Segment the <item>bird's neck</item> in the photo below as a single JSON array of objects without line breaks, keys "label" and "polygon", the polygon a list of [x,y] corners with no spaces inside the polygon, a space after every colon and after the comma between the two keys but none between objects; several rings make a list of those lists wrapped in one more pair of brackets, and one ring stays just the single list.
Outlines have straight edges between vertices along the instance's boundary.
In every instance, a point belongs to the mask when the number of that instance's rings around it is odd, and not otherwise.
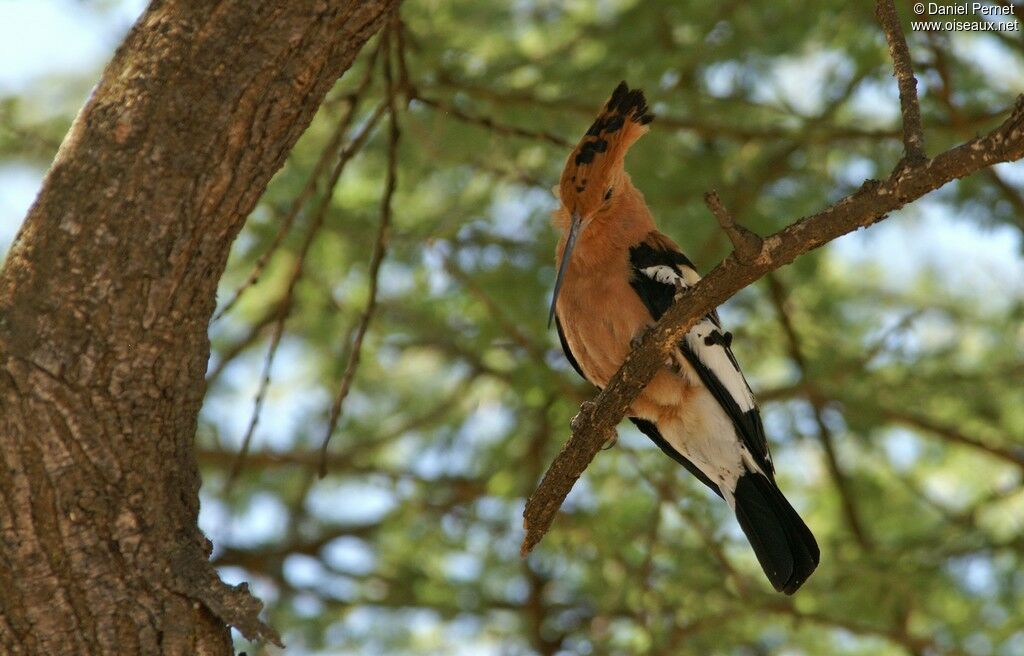
[{"label": "bird's neck", "polygon": [[[572,257],[573,267],[582,272],[592,268],[606,266],[611,261],[628,259],[628,250],[644,239],[651,231],[656,229],[652,216],[639,192],[635,194],[625,195],[609,210],[595,217],[593,221],[580,235]],[[560,258],[564,242],[564,236],[558,254]]]}]

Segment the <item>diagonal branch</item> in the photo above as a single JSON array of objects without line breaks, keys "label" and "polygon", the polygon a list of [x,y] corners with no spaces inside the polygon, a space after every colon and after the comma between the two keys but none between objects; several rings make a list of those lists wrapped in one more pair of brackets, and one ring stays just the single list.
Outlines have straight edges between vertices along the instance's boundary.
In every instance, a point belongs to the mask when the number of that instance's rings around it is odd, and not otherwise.
[{"label": "diagonal branch", "polygon": [[488,116],[478,116],[465,111],[451,103],[437,98],[426,97],[420,93],[416,87],[412,87],[409,91],[411,98],[465,123],[476,125],[498,134],[536,140],[565,148],[572,148],[573,144],[558,136],[546,131],[535,131],[498,122]]},{"label": "diagonal branch", "polygon": [[325,222],[333,192],[347,164],[360,150],[369,136],[386,107],[386,103],[381,103],[365,122],[359,131],[342,151],[333,169],[324,194],[314,214],[299,250],[283,296],[279,303],[280,309],[275,321],[270,345],[265,358],[259,385],[254,402],[253,411],[239,451],[238,457],[228,476],[225,486],[225,494],[229,493],[243,466],[246,455],[251,445],[270,383],[273,363],[284,334],[285,324],[295,302],[295,290],[304,273],[308,254],[315,239]]},{"label": "diagonal branch", "polygon": [[924,431],[949,442],[981,451],[1024,469],[1024,449],[1017,447],[996,445],[969,434],[953,426],[946,425],[930,417],[904,409],[884,407],[879,409],[886,418],[890,420],[918,430]]},{"label": "diagonal branch", "polygon": [[[943,46],[948,46],[948,34],[942,34],[945,39],[940,41],[939,33],[929,32],[929,44],[933,59],[933,68],[937,72],[941,82],[935,94],[946,110],[950,123],[966,138],[972,134],[971,129],[964,119],[963,110],[954,102],[955,92],[953,87],[949,63],[949,57]],[[1007,219],[1024,233],[1024,199],[1019,190],[1002,178],[993,167],[984,172],[995,187],[1013,207],[1015,211]]]},{"label": "diagonal branch", "polygon": [[733,245],[737,259],[742,263],[748,263],[754,260],[760,252],[763,244],[759,236],[736,222],[729,211],[723,205],[716,191],[713,190],[704,194],[704,201]]},{"label": "diagonal branch", "polygon": [[[381,204],[379,227],[368,271],[369,287],[367,303],[354,330],[349,355],[339,388],[334,397],[326,430],[321,444],[318,474],[321,479],[327,475],[327,451],[331,437],[340,419],[344,402],[348,395],[360,362],[363,342],[377,307],[380,268],[386,253],[392,215],[392,203],[397,184],[398,150],[400,131],[395,100],[395,91],[391,69],[391,54],[383,62],[387,91],[387,105],[389,117],[389,138],[387,150],[387,170]],[[390,30],[384,36],[387,45],[390,41]]]},{"label": "diagonal branch", "polygon": [[926,160],[921,114],[917,92],[917,81],[914,76],[910,54],[902,28],[892,0],[876,0],[876,15],[885,33],[891,59],[893,60],[894,73],[897,78],[901,108],[905,157],[901,164],[908,165],[920,164]]},{"label": "diagonal branch", "polygon": [[569,491],[603,445],[615,435],[615,427],[629,409],[632,402],[660,368],[671,349],[699,319],[723,303],[738,291],[774,270],[842,235],[878,222],[891,212],[950,182],[1001,162],[1014,161],[1024,157],[1024,99],[1018,98],[1007,119],[992,131],[908,169],[899,166],[883,181],[867,180],[858,191],[816,214],[802,219],[763,240],[761,251],[750,263],[743,264],[732,254],[683,295],[644,336],[594,402],[585,402],[572,423],[573,432],[527,503],[524,513],[525,536],[521,551],[525,555],[540,541],[550,526]]},{"label": "diagonal branch", "polygon": [[800,386],[805,397],[811,408],[818,430],[818,437],[825,455],[827,467],[840,497],[841,507],[850,531],[863,550],[870,551],[873,547],[872,542],[863,522],[846,474],[841,465],[836,452],[834,436],[824,417],[825,400],[815,386],[815,381],[812,379],[800,337],[787,309],[787,294],[784,286],[777,276],[770,274],[766,275],[771,299],[786,337],[789,353],[800,374]]}]

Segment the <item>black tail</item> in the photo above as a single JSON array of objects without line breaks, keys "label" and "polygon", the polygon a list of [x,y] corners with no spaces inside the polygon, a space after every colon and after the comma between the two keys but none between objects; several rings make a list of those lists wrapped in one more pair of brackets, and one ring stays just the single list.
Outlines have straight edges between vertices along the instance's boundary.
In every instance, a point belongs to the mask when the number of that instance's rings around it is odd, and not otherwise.
[{"label": "black tail", "polygon": [[802,585],[818,565],[820,554],[818,546],[811,532],[774,483],[761,474],[748,472],[739,478],[734,494],[736,515],[742,529],[746,535],[765,573],[777,591],[792,594]]}]

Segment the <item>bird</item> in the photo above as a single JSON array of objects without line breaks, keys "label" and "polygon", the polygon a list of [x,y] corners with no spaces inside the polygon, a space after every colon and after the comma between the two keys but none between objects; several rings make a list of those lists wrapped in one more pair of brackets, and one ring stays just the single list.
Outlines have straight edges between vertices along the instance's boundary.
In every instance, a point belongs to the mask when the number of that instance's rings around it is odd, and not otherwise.
[{"label": "bird", "polygon": [[[653,118],[642,90],[632,89],[622,81],[568,158],[555,191],[559,204],[553,215],[554,226],[562,232],[556,250],[557,269],[550,311],[564,354],[577,373],[598,388],[604,388],[638,340],[686,290],[701,279],[694,265],[670,238],[658,231],[644,197],[625,170],[625,156],[632,145],[647,132]],[[794,594],[817,567],[821,552],[811,531],[779,489],[758,406],[731,349],[733,335],[724,329],[716,310],[703,318],[676,344],[660,371],[631,404],[628,419],[663,451],[729,504],[770,583],[779,593]]]}]

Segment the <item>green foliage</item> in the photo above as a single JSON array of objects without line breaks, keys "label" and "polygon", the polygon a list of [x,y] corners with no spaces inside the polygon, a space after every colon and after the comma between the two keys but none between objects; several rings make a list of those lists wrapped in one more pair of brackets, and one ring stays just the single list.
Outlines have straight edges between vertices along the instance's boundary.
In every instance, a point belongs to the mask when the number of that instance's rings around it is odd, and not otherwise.
[{"label": "green foliage", "polygon": [[[1024,285],[1018,253],[1024,221],[1023,169],[1015,164],[956,183],[874,228],[802,258],[741,294],[722,309],[739,358],[762,404],[783,487],[822,543],[822,565],[794,599],[772,594],[726,506],[629,427],[587,470],[543,544],[525,561],[518,557],[523,502],[564,440],[577,404],[594,393],[571,372],[545,322],[553,272],[552,186],[573,143],[620,78],[644,88],[659,118],[627,164],[662,227],[706,271],[728,252],[728,244],[701,201],[712,187],[744,225],[765,235],[854,191],[865,178],[885,175],[901,156],[898,102],[884,40],[868,3],[686,3],[427,0],[402,6],[403,40],[410,88],[400,89],[398,186],[378,297],[353,386],[330,444],[326,479],[314,476],[329,411],[353,348],[348,340],[370,297],[367,271],[378,227],[388,139],[386,117],[331,190],[323,174],[254,286],[211,328],[213,376],[197,439],[204,476],[202,520],[226,577],[251,581],[292,653],[439,654],[1024,654],[1024,494]],[[1024,83],[1021,44],[995,34],[907,32],[919,79],[930,155],[993,125]],[[380,43],[377,38],[338,85],[248,221],[223,278],[221,302],[226,303],[272,245]],[[322,195],[330,201],[293,296],[259,424],[238,478],[227,487],[284,294]],[[0,101],[2,158],[41,165],[37,144],[55,140],[54,118],[29,119],[48,85]],[[358,106],[356,128],[387,95],[379,64]]]}]

